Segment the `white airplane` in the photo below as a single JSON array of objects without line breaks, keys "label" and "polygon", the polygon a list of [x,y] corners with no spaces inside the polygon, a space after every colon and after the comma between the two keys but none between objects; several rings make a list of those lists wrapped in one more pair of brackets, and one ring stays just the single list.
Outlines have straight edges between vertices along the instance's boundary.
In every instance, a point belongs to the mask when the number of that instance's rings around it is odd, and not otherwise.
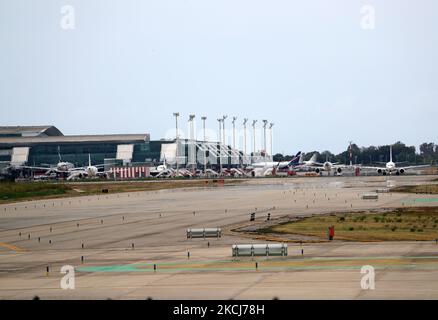
[{"label": "white airplane", "polygon": [[349,166],[345,165],[340,165],[336,163],[333,163],[329,161],[325,161],[324,163],[317,162],[317,155],[315,152],[307,162],[303,160],[304,155],[302,154],[299,161],[298,165],[294,166],[293,169],[296,170],[313,171],[317,173],[324,171],[331,173],[329,172],[335,171],[337,175],[342,173],[343,169],[349,168]]},{"label": "white airplane", "polygon": [[168,176],[173,173],[172,172],[171,168],[169,168],[167,167],[166,158],[164,158],[163,163],[162,165],[158,165],[155,169],[150,171],[150,175],[156,177],[164,176]]},{"label": "white airplane", "polygon": [[306,161],[302,159],[304,159],[304,154],[305,153],[301,154],[299,161],[299,165],[308,166],[316,165],[317,155],[315,152],[310,159]]},{"label": "white airplane", "polygon": [[394,173],[397,175],[404,174],[406,170],[417,169],[421,168],[430,167],[430,165],[421,165],[415,166],[401,167],[397,167],[397,163],[393,162],[392,153],[392,144],[390,147],[390,161],[385,164],[385,167],[381,167],[361,166],[360,169],[365,169],[376,170],[378,174],[387,175],[387,174],[392,175],[390,174]]},{"label": "white airplane", "polygon": [[92,165],[91,162],[91,156],[89,153],[89,162],[88,166],[84,167],[73,168],[68,171],[70,173],[68,177],[67,176],[67,180],[71,180],[77,178],[82,179],[80,178],[89,177],[102,177],[107,178],[108,176],[109,171],[99,171],[98,167],[100,167],[104,166],[104,164],[96,165]]},{"label": "white airplane", "polygon": [[58,148],[58,153],[59,161],[56,165],[48,164],[42,164],[43,166],[42,167],[30,166],[22,165],[16,166],[16,168],[21,169],[26,169],[42,171],[45,170],[45,174],[47,175],[54,174],[63,174],[67,173],[73,169],[75,168],[73,163],[67,162],[62,160],[59,147]]},{"label": "white airplane", "polygon": [[254,163],[247,167],[248,169],[252,169],[250,175],[255,177],[258,176],[268,176],[273,175],[276,170],[280,169],[293,167],[299,163],[299,160],[301,156],[301,152],[298,152],[290,161],[272,162],[260,162]]},{"label": "white airplane", "polygon": [[72,169],[74,168],[74,164],[69,162],[63,161],[62,160],[60,151],[60,147],[58,145],[58,153],[59,161],[56,166],[55,168],[51,167],[47,174],[51,172],[62,173],[67,172]]},{"label": "white airplane", "polygon": [[274,162],[259,162],[251,164],[250,167],[257,168],[282,168],[292,166],[299,163],[299,160],[301,156],[301,152],[298,152],[290,161]]},{"label": "white airplane", "polygon": [[60,172],[67,172],[75,167],[74,166],[72,163],[69,162],[59,161],[55,168],[51,168],[52,170]]},{"label": "white airplane", "polygon": [[304,155],[302,154],[298,163],[294,168],[295,169],[311,170],[316,172],[317,173],[321,172],[322,171],[326,171],[330,172],[334,169],[338,172],[336,173],[341,173],[342,171],[342,167],[344,167],[336,164],[337,163],[332,163],[328,161],[326,161],[323,163],[317,162],[317,155],[315,152],[308,161],[303,160]]},{"label": "white airplane", "polygon": [[162,177],[167,178],[172,176],[187,177],[191,177],[194,175],[191,171],[186,168],[180,168],[179,167],[178,172],[174,168],[168,167],[165,157],[162,165],[158,165],[154,170],[150,171],[150,175],[154,177]]},{"label": "white airplane", "polygon": [[345,165],[340,165],[336,163],[332,163],[328,161],[327,161],[323,163],[318,163],[315,165],[320,165],[320,167],[318,167],[314,168],[315,172],[318,173],[322,171],[325,171],[330,173],[333,169],[337,174],[341,174],[343,169],[348,167]]}]

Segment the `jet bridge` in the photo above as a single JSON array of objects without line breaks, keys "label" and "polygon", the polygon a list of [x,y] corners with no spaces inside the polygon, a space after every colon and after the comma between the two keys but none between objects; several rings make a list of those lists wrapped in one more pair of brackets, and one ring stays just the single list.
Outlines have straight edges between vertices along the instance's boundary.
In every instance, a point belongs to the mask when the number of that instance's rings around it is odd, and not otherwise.
[{"label": "jet bridge", "polygon": [[[227,145],[214,142],[196,142],[196,146],[202,153],[208,151],[209,155],[208,158],[210,162],[216,161],[215,165],[220,163],[220,160],[224,164],[240,164],[240,157],[241,155],[238,149],[234,149]],[[211,161],[213,157],[215,160]],[[198,155],[199,157],[199,152]]]},{"label": "jet bridge", "polygon": [[29,152],[30,148],[28,147],[15,147],[12,149],[11,160],[10,164],[13,165],[22,165],[28,162]]}]

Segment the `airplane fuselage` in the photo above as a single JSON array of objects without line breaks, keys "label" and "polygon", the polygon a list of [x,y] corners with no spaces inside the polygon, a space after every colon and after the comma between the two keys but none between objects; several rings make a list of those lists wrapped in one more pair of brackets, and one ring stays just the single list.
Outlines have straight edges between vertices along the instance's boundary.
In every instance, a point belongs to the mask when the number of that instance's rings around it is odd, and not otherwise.
[{"label": "airplane fuselage", "polygon": [[[252,167],[257,168],[274,167],[279,165],[279,163],[277,162],[257,162],[259,163],[255,163],[251,164]],[[286,163],[287,165],[287,162]]]},{"label": "airplane fuselage", "polygon": [[98,172],[98,168],[94,166],[88,166],[86,169],[86,171],[87,175],[92,177],[96,176]]},{"label": "airplane fuselage", "polygon": [[72,163],[68,162],[59,162],[57,165],[57,170],[61,172],[66,172],[75,167],[74,166]]},{"label": "airplane fuselage", "polygon": [[331,162],[327,161],[325,163],[324,161],[323,167],[325,171],[331,171],[333,164]]},{"label": "airplane fuselage", "polygon": [[386,165],[386,169],[389,170],[395,170],[396,168],[396,166],[394,162],[390,161],[391,162],[387,162]]}]

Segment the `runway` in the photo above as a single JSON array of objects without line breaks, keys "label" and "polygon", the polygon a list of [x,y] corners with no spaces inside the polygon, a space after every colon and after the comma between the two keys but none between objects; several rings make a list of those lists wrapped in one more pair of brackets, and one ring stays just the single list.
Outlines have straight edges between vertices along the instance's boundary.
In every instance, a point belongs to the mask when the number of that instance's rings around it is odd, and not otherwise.
[{"label": "runway", "polygon": [[[252,258],[232,259],[231,245],[237,243],[255,243],[260,242],[229,230],[248,221],[251,212],[256,212],[256,221],[264,221],[269,212],[272,219],[288,216],[319,214],[335,211],[352,211],[362,209],[410,206],[438,206],[435,195],[381,193],[378,201],[362,200],[361,195],[389,185],[405,185],[429,182],[436,176],[394,176],[388,177],[308,177],[255,179],[233,186],[178,189],[32,201],[4,205],[0,205],[0,299],[30,299],[37,295],[42,299],[204,299],[373,299],[438,299],[438,245],[434,242],[372,242],[366,243],[344,242],[298,244],[290,242],[288,258]],[[220,227],[225,231],[220,239],[186,239],[186,228]],[[363,290],[360,284],[362,276],[359,269],[365,264],[376,268],[375,290]],[[63,275],[60,270],[63,265],[75,266],[75,290],[64,290],[59,286]]]}]

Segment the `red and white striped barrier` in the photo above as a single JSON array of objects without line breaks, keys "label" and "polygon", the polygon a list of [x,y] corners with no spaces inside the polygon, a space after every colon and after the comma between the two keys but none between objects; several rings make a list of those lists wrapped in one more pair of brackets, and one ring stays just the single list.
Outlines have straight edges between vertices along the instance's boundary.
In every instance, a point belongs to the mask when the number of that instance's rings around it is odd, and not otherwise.
[{"label": "red and white striped barrier", "polygon": [[149,177],[150,175],[150,167],[144,166],[136,166],[134,167],[118,167],[110,168],[109,172],[117,178],[120,179],[131,179]]}]

